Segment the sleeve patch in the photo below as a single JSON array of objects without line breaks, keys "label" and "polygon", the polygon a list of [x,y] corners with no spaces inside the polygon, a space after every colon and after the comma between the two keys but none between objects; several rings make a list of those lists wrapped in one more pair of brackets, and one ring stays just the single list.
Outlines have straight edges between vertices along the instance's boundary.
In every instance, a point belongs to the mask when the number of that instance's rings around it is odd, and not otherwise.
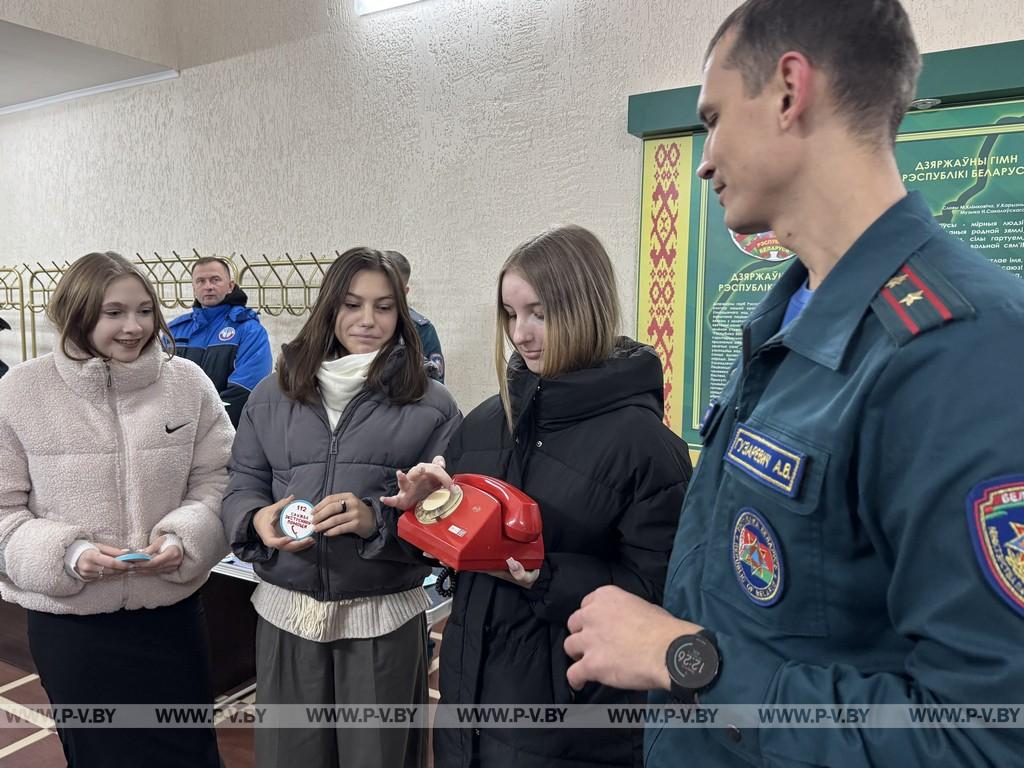
[{"label": "sleeve patch", "polygon": [[989,584],[1003,600],[1024,617],[1024,475],[1014,475],[989,480],[975,486],[967,497],[966,508],[971,539],[982,571]]},{"label": "sleeve patch", "polygon": [[445,370],[444,359],[443,355],[438,353],[434,353],[429,356],[429,361],[434,364],[437,368],[439,375],[443,378]]}]

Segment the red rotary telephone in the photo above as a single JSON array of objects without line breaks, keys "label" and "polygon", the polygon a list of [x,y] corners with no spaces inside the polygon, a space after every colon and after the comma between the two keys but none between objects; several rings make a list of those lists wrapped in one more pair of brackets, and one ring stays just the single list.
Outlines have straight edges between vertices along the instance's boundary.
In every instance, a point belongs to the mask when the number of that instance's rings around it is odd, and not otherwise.
[{"label": "red rotary telephone", "polygon": [[474,571],[507,570],[507,558],[514,557],[527,571],[539,568],[545,558],[539,505],[520,490],[500,480],[488,476],[473,474],[460,474],[453,477],[454,490],[440,489],[403,514],[398,520],[398,536],[457,570]]}]

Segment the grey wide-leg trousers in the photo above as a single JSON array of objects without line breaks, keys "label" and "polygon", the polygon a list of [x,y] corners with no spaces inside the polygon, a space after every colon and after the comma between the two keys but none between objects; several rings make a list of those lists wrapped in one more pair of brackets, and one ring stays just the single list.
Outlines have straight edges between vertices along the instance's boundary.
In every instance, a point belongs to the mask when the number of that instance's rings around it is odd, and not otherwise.
[{"label": "grey wide-leg trousers", "polygon": [[[394,705],[427,704],[425,617],[421,614],[391,633],[377,638],[345,640],[323,643],[306,640],[279,629],[259,618],[256,638],[257,704]],[[307,729],[255,728],[256,768],[299,766],[305,768],[422,768],[426,763],[428,729],[322,727]]]}]

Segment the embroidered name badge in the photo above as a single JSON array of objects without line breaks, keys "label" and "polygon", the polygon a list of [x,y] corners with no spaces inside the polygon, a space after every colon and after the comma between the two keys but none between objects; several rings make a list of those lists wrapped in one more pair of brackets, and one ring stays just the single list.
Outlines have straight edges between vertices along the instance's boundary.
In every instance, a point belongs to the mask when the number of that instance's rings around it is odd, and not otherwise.
[{"label": "embroidered name badge", "polygon": [[793,499],[799,492],[807,458],[806,454],[782,445],[777,441],[743,424],[738,424],[724,459],[755,479]]},{"label": "embroidered name badge", "polygon": [[974,487],[967,498],[968,523],[974,548],[984,575],[997,594],[1019,613],[1024,616],[1024,474],[992,479]]},{"label": "embroidered name badge", "polygon": [[224,328],[219,332],[218,336],[219,340],[224,341],[228,341],[232,339],[236,335],[236,331],[234,327],[229,326]]},{"label": "embroidered name badge", "polygon": [[734,525],[732,544],[733,569],[744,593],[757,605],[765,607],[775,604],[781,598],[783,586],[783,564],[778,540],[768,523],[755,509],[747,507],[740,510]]}]

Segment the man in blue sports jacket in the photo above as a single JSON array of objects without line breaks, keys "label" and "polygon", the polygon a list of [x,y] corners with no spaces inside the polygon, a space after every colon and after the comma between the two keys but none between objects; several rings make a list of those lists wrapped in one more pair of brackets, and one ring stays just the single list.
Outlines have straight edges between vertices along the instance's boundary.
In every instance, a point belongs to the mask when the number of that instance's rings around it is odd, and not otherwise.
[{"label": "man in blue sports jacket", "polygon": [[721,27],[708,50],[699,107],[708,134],[699,175],[714,187],[730,228],[741,233],[772,231],[799,257],[744,325],[742,360],[702,423],[703,453],[685,499],[661,608],[609,586],[588,595],[569,621],[569,683],[579,689],[588,679],[623,688],[652,689],[654,704],[857,706],[908,713],[889,728],[762,728],[718,721],[713,728],[647,728],[646,767],[677,766],[1008,766],[1022,763],[1024,732],[1019,728],[912,728],[912,708],[919,705],[1004,705],[1007,715],[1024,700],[1024,413],[1024,358],[1017,351],[1024,334],[1024,284],[943,231],[920,195],[905,190],[893,153],[895,134],[914,93],[920,60],[907,17],[898,0],[747,0]]},{"label": "man in blue sports jacket", "polygon": [[202,257],[193,264],[192,277],[195,299],[193,311],[172,319],[169,325],[175,345],[175,354],[197,363],[215,384],[233,425],[237,427],[239,417],[252,389],[272,371],[273,360],[267,332],[260,323],[258,312],[246,307],[247,296],[232,280],[229,266],[226,261],[215,257]]}]

